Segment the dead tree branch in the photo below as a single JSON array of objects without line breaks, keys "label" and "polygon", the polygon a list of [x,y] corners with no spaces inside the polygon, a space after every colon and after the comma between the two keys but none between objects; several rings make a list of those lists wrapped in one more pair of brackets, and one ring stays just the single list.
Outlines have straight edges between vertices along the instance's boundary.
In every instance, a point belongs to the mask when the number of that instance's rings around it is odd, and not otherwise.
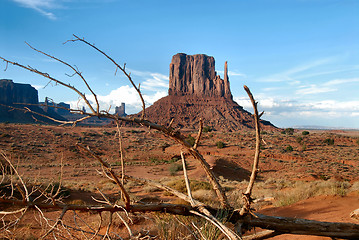
[{"label": "dead tree branch", "polygon": [[[35,51],[40,53],[63,64],[70,68],[74,71],[74,74],[79,76],[85,84],[87,88],[95,98],[97,108],[96,113],[98,114],[100,110],[100,106],[98,101],[97,96],[91,88],[85,79],[82,74],[79,70],[68,63],[51,55],[46,53],[31,46],[29,43],[25,42],[29,47]],[[94,113],[95,113],[94,109],[93,109],[87,104],[93,112]]]},{"label": "dead tree branch", "polygon": [[256,141],[255,154],[254,158],[252,171],[247,189],[246,190],[244,194],[243,192],[243,198],[245,203],[241,209],[240,211],[240,215],[242,216],[246,214],[250,211],[250,206],[252,201],[251,196],[252,191],[256,177],[258,173],[258,169],[260,150],[261,137],[260,136],[260,130],[259,117],[257,107],[257,103],[254,99],[252,94],[247,86],[243,86],[248,95],[251,101],[254,111],[254,115],[253,113],[254,118],[256,134]]},{"label": "dead tree branch", "polygon": [[120,65],[112,58],[103,51],[98,48],[94,45],[90,43],[83,38],[80,38],[74,34],[72,35],[76,38],[75,39],[66,41],[65,43],[70,42],[74,42],[79,41],[84,43],[89,46],[93,48],[97,51],[103,55],[113,63],[116,67],[116,72],[119,68],[128,79],[132,85],[139,95],[140,98],[142,103],[142,119],[144,119],[145,115],[145,103],[144,99],[140,90],[140,85],[138,88],[135,84],[130,75],[125,69],[125,63],[123,67]]},{"label": "dead tree branch", "polygon": [[129,210],[130,208],[130,198],[128,194],[123,185],[117,176],[117,175],[108,164],[104,161],[92,151],[87,147],[87,148],[79,144],[77,144],[78,147],[87,152],[93,157],[99,161],[106,169],[110,174],[112,178],[116,183],[120,189],[121,193],[123,194],[125,205],[126,210]]}]

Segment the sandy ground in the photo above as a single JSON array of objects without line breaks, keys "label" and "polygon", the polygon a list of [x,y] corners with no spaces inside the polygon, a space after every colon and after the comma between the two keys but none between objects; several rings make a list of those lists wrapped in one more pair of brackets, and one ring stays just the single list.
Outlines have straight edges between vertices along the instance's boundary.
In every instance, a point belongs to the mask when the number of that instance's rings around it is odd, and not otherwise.
[{"label": "sandy ground", "polygon": [[[95,170],[100,168],[98,162],[77,149],[76,143],[91,147],[96,153],[111,164],[116,171],[121,171],[119,152],[119,142],[115,135],[116,129],[91,127],[62,128],[51,126],[0,124],[0,150],[15,162],[20,172],[28,178],[44,180],[58,181],[62,169],[63,179],[69,186],[73,186],[83,191],[71,197],[75,199],[91,200],[91,194],[87,191],[96,185],[106,188],[108,183]],[[262,147],[260,166],[259,181],[264,181],[268,179],[284,179],[292,181],[308,181],[333,179],[343,181],[355,182],[359,180],[359,158],[358,131],[310,131],[310,135],[304,136],[300,130],[293,135],[287,135],[276,132],[263,134],[264,143]],[[154,180],[173,177],[169,169],[176,162],[171,160],[179,157],[181,147],[173,141],[167,139],[160,133],[139,128],[122,128],[123,134],[124,155],[126,163],[125,170],[128,175]],[[213,169],[216,175],[227,181],[235,181],[239,182],[249,179],[253,159],[254,137],[252,132],[234,133],[225,133],[213,132],[203,134],[199,150]],[[350,212],[359,207],[359,192],[354,192],[344,197],[334,196],[320,196],[301,201],[286,207],[275,207],[269,206],[259,211],[267,215],[303,218],[322,221],[331,221],[359,223],[349,217]],[[191,179],[206,180],[205,175],[197,162],[186,154],[189,166],[189,175]],[[330,239],[319,237],[308,237],[289,235],[282,235],[271,239]],[[133,188],[131,192],[141,198],[147,195],[138,188]],[[218,141],[224,142],[227,146],[222,149],[215,147]],[[334,145],[328,145],[323,142],[327,139],[334,139]],[[293,147],[293,151],[284,151],[289,144]],[[174,176],[181,176],[183,172],[174,172]],[[188,135],[196,136],[196,133],[187,132]],[[164,200],[170,200],[165,195]]]}]

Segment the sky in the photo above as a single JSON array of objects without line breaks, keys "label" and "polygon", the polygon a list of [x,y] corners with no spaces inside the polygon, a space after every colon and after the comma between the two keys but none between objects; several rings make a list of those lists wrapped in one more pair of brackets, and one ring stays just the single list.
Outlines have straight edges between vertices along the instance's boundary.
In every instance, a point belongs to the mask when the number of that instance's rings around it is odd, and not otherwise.
[{"label": "sky", "polygon": [[[232,94],[236,102],[252,113],[251,105],[242,85],[248,85],[258,103],[259,111],[264,111],[263,119],[268,120],[279,127],[314,126],[346,128],[359,128],[359,1],[355,0],[205,0],[183,0],[179,1],[157,0],[0,0],[0,57],[33,67],[77,88],[93,100],[91,95],[81,80],[72,76],[72,70],[62,64],[32,50],[25,43],[63,60],[79,69],[98,96],[102,109],[111,111],[122,102],[126,102],[126,113],[131,114],[142,110],[139,97],[128,81],[113,64],[96,51],[79,42],[65,42],[73,38],[74,34],[94,44],[122,65],[126,63],[126,68],[137,85],[140,84],[147,106],[167,95],[169,68],[172,56],[180,52],[188,54],[206,54],[215,58],[217,73],[223,77],[224,62],[228,60],[229,76]],[[46,96],[51,97],[54,101],[71,103],[73,108],[79,108],[84,104],[73,91],[49,82],[45,78],[0,61],[0,79],[11,79],[15,82],[32,84],[39,92],[39,100],[43,102]]]}]

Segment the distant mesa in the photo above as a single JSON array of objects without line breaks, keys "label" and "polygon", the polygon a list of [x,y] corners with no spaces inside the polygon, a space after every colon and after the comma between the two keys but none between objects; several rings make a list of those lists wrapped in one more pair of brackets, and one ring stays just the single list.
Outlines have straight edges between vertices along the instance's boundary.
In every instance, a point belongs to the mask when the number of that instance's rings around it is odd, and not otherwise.
[{"label": "distant mesa", "polygon": [[[55,123],[47,118],[32,113],[16,109],[24,109],[25,106],[33,111],[52,118],[65,121],[67,120],[72,121],[83,117],[83,115],[77,114],[70,113],[70,104],[64,103],[65,102],[55,103],[50,97],[46,97],[44,102],[39,102],[38,97],[38,91],[29,84],[14,83],[13,80],[7,79],[0,79],[0,122],[30,123]],[[110,123],[111,121],[107,119],[100,119],[96,117],[93,117],[82,122],[81,124],[96,125],[105,125]],[[118,107],[116,107],[116,113],[120,116],[126,116],[124,102]],[[84,107],[82,111],[85,111]]]},{"label": "distant mesa", "polygon": [[71,115],[70,110],[70,104],[67,104],[63,102],[57,103],[56,103],[51,99],[52,98],[46,97],[44,102],[42,102],[38,103],[42,106],[40,106],[46,113],[51,114],[53,114],[54,113],[66,118],[65,116]]},{"label": "distant mesa", "polygon": [[0,79],[0,103],[6,105],[12,105],[17,103],[32,104],[38,104],[38,93],[36,89],[29,84],[25,84],[15,83],[11,80],[7,79]]},{"label": "distant mesa", "polygon": [[[54,118],[61,120],[66,120],[56,113],[48,114],[41,109],[38,105],[39,104],[38,97],[38,91],[33,87],[29,84],[25,84],[15,83],[9,79],[0,79],[0,122],[15,122],[22,123],[37,122],[31,113],[9,108],[10,107],[22,109],[26,107],[34,111],[44,115],[48,115]],[[40,116],[36,116],[36,119],[42,122],[49,122],[48,119]]]},{"label": "distant mesa", "polygon": [[[193,129],[198,128],[200,119],[202,119],[205,125],[217,130],[228,131],[233,131],[245,129],[254,129],[254,123],[252,114],[245,110],[234,101],[230,89],[227,61],[225,62],[224,73],[224,80],[215,72],[215,61],[213,57],[204,54],[190,55],[179,53],[172,57],[169,73],[169,85],[168,96],[160,99],[146,109],[146,116],[149,120],[166,125],[174,118],[173,126],[180,128],[188,128]],[[273,130],[277,128],[268,121],[261,120],[261,125],[262,129]],[[139,112],[137,116],[142,115]]]}]

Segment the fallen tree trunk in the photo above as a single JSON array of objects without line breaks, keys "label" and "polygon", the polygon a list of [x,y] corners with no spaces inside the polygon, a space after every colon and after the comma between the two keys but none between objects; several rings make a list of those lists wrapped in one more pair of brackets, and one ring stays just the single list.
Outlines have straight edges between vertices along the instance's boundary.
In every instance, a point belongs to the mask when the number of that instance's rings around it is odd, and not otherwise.
[{"label": "fallen tree trunk", "polygon": [[348,239],[359,239],[359,225],[350,223],[329,222],[325,222],[303,219],[292,218],[286,217],[282,217],[268,216],[260,214],[256,214],[257,217],[247,216],[243,221],[244,224],[248,224],[250,226],[254,226],[275,231],[284,234],[311,235],[331,237],[341,238]]},{"label": "fallen tree trunk", "polygon": [[[255,216],[249,215],[242,217],[240,216],[238,211],[227,210],[231,218],[227,220],[233,223],[241,223],[244,228],[249,225],[249,228],[256,227],[275,231],[275,235],[280,234],[312,235],[349,239],[359,239],[359,224],[332,222],[325,222],[303,219],[284,217],[266,216],[268,215],[256,214]],[[59,211],[65,208],[68,210],[75,210],[91,212],[117,212],[126,211],[124,207],[116,207],[105,205],[98,205],[88,206],[65,204],[45,204],[9,199],[0,198],[0,203],[5,204],[10,204],[14,206],[26,206],[32,208],[36,206],[41,209],[55,210]],[[188,205],[176,204],[168,204],[162,203],[160,204],[136,204],[130,206],[130,212],[156,212],[169,213],[177,215],[194,216],[193,212],[198,211],[198,207],[192,207]],[[224,209],[216,209],[208,207],[208,210],[214,215]]]}]

